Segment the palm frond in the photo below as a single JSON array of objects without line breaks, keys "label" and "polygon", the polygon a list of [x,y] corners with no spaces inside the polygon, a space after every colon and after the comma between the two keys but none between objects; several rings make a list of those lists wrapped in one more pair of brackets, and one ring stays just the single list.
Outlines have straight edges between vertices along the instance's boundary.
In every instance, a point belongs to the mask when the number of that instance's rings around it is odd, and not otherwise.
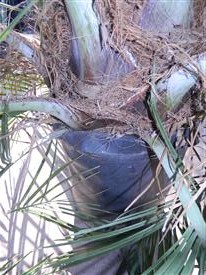
[{"label": "palm frond", "polygon": [[26,258],[30,253],[27,254],[21,257],[18,258],[20,259],[17,259],[14,257],[9,260],[6,262],[1,266],[0,267],[0,271],[2,275],[10,274],[8,273],[11,272],[18,264],[22,262],[22,260]]},{"label": "palm frond", "polygon": [[[182,204],[186,211],[192,226],[196,231],[198,235],[205,244],[206,242],[206,234],[205,236],[206,228],[206,224],[197,204],[193,201],[192,196],[188,188],[185,183],[186,179],[184,175],[184,171],[181,167],[181,161],[176,151],[173,147],[159,116],[156,109],[155,97],[153,96],[150,104],[152,113],[157,124],[157,126],[163,139],[163,143],[156,135],[153,140],[154,141],[148,140],[152,148],[161,161],[163,155],[162,164],[169,178],[173,181],[179,197]],[[165,150],[165,146],[169,149],[170,154],[168,156]],[[190,186],[190,184],[187,185]]]}]

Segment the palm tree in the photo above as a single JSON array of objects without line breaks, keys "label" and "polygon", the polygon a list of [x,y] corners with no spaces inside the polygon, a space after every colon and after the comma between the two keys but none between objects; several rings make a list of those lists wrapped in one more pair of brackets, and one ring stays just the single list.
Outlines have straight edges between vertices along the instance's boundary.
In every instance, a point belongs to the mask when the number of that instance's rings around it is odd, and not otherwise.
[{"label": "palm tree", "polygon": [[[56,122],[48,139],[49,143],[42,152],[43,156],[27,189],[23,191],[13,206],[12,211],[29,212],[61,227],[66,237],[54,242],[54,247],[73,246],[73,251],[54,257],[48,255],[28,271],[28,274],[36,274],[38,269],[43,273],[49,267],[58,272],[76,264],[85,270],[87,265],[81,263],[109,253],[110,261],[115,261],[121,252],[122,258],[115,271],[110,267],[111,275],[126,269],[129,274],[190,274],[197,268],[200,274],[204,274],[206,267],[206,254],[205,191],[204,174],[192,166],[204,167],[204,161],[201,155],[204,145],[203,133],[205,112],[205,79],[206,69],[204,23],[205,4],[203,0],[165,1],[161,0],[135,1],[81,1],[71,0],[39,1],[30,1],[6,29],[3,25],[0,40],[9,45],[10,51],[2,61],[7,70],[2,67],[2,99],[0,107],[2,122],[1,153],[2,167],[1,176],[14,164],[9,152],[15,131],[27,117],[21,112],[36,111],[48,113],[65,124],[69,129],[61,126]],[[11,30],[31,8],[37,27],[37,37],[20,33]],[[72,187],[66,187],[65,192],[72,188],[74,198],[61,200],[55,188],[68,181],[72,182]],[[52,155],[50,175],[36,187],[36,181],[49,155]],[[53,139],[58,137],[62,140],[63,150],[67,155],[62,162],[59,141],[52,150]],[[63,180],[51,187],[50,182],[62,173],[66,174]],[[59,212],[70,216],[74,215],[76,220],[75,224],[69,223]],[[41,85],[49,92],[37,97],[36,92]],[[6,272],[16,265],[12,261],[2,268]],[[129,176],[131,167],[134,171],[135,182]],[[20,69],[16,69],[17,60],[21,60]],[[46,126],[45,133],[52,130]],[[57,158],[61,165],[57,168]],[[50,120],[50,124],[54,125],[54,120]],[[9,8],[2,3],[3,8]],[[115,169],[118,173],[114,177]]]}]

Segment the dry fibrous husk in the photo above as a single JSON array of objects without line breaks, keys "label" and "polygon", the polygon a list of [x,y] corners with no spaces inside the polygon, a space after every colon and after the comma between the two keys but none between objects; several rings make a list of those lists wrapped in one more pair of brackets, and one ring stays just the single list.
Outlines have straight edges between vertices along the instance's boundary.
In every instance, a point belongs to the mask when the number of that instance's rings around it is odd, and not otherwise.
[{"label": "dry fibrous husk", "polygon": [[[126,51],[130,52],[135,60],[139,70],[147,74],[151,67],[151,60],[156,56],[156,60],[162,72],[174,56],[182,61],[182,55],[177,48],[177,46],[183,50],[188,54],[193,55],[204,51],[206,46],[204,37],[203,26],[199,24],[197,29],[195,20],[193,23],[193,27],[186,29],[182,29],[181,26],[175,26],[171,33],[160,33],[154,34],[138,27],[139,20],[144,7],[148,1],[123,1],[125,0],[115,1],[112,0],[108,1],[96,1],[97,11],[100,16],[100,20],[103,26],[103,39],[112,47],[121,53],[126,55]],[[203,6],[203,0],[195,2],[195,11],[199,7]],[[204,8],[198,15],[202,17],[203,22],[203,14]],[[194,17],[199,20],[199,16]]]},{"label": "dry fibrous husk", "polygon": [[49,78],[51,91],[53,96],[58,97],[57,93],[58,94],[66,94],[71,92],[71,75],[70,68],[71,46],[71,26],[64,6],[62,1],[58,0],[51,0],[53,1],[46,2],[41,13],[40,14],[38,20],[38,24],[40,29],[41,45],[41,51],[44,58],[45,64]]},{"label": "dry fibrous husk", "polygon": [[[152,127],[150,123],[145,105],[147,95],[151,88],[150,82],[157,83],[160,79],[165,78],[169,75],[171,68],[175,65],[177,69],[185,66],[193,56],[206,51],[206,43],[204,33],[204,28],[205,22],[204,18],[205,6],[202,0],[195,1],[194,8],[193,25],[187,29],[182,29],[181,26],[175,26],[172,32],[166,34],[162,33],[154,33],[141,29],[138,25],[143,10],[147,3],[145,0],[138,0],[134,1],[130,0],[108,0],[94,1],[93,7],[99,21],[102,46],[105,50],[105,58],[109,51],[120,56],[124,62],[134,69],[122,72],[120,67],[114,65],[108,64],[110,70],[105,70],[105,74],[112,74],[117,69],[115,76],[87,81],[81,81],[73,74],[72,70],[71,61],[73,32],[63,0],[53,0],[46,3],[39,14],[38,23],[41,41],[41,53],[43,62],[46,69],[50,84],[51,92],[51,96],[54,96],[66,105],[71,105],[78,112],[80,121],[82,120],[83,127],[98,127],[98,123],[93,122],[104,121],[104,125],[121,125],[125,128],[134,131],[135,127],[142,135],[146,132],[150,131]],[[166,112],[163,117],[165,123],[170,129],[171,124],[177,121],[181,120],[183,114],[187,117],[191,116],[189,95],[184,98],[184,104],[174,111]],[[160,101],[164,101],[164,90],[163,92]],[[123,65],[122,70],[126,70]],[[99,127],[103,124],[99,123]]]},{"label": "dry fibrous husk", "polygon": [[[145,31],[138,27],[138,23],[143,9],[147,1],[111,1],[95,1],[95,7],[100,20],[103,40],[105,44],[122,55],[122,57],[128,62],[128,55],[132,56],[133,65],[135,62],[135,68],[133,72],[115,82],[111,82],[106,85],[96,85],[94,94],[92,91],[92,85],[90,89],[83,84],[79,86],[85,87],[78,91],[81,95],[81,90],[84,90],[83,96],[94,100],[92,105],[89,99],[88,110],[98,110],[99,117],[104,117],[104,112],[105,108],[111,108],[115,114],[119,113],[122,109],[127,111],[128,121],[128,125],[133,125],[133,123],[129,118],[131,114],[135,116],[139,123],[138,131],[145,123],[140,117],[148,117],[144,107],[140,102],[144,101],[147,94],[151,86],[147,84],[152,80],[155,84],[160,79],[168,77],[171,69],[175,64],[176,70],[184,66],[193,56],[206,51],[206,43],[204,35],[203,16],[203,1],[196,1],[194,10],[193,25],[187,29],[182,29],[181,26],[176,26],[172,32],[168,34],[161,33],[156,35],[150,32]],[[174,123],[179,123],[184,116],[186,118],[194,115],[194,110],[191,110],[191,97],[193,90],[184,99],[178,109],[168,112],[161,103],[159,108],[164,114],[163,119],[168,128]],[[196,23],[197,13],[202,18],[201,23]],[[164,102],[164,91],[159,100]],[[97,88],[102,92],[96,92]],[[84,106],[88,106],[85,101]],[[148,123],[147,127],[152,127]]]},{"label": "dry fibrous husk", "polygon": [[0,58],[0,79],[3,79],[5,76],[5,74],[11,74],[16,71],[27,74],[36,74],[37,72],[36,68],[35,68],[31,62],[30,62],[23,56],[19,53],[14,51],[10,51],[8,47],[8,50],[6,55],[4,58]]}]

